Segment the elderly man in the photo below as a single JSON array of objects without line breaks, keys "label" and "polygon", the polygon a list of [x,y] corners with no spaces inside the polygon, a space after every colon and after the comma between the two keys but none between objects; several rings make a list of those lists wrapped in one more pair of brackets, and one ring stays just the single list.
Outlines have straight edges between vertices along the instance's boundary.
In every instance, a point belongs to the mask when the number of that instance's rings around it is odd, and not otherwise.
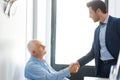
[{"label": "elderly man", "polygon": [[68,77],[70,77],[70,73],[76,73],[78,71],[79,67],[79,65],[74,63],[70,64],[69,67],[68,67],[64,69],[59,71],[55,71],[51,66],[49,66],[43,58],[46,53],[45,48],[45,47],[40,41],[36,40],[31,40],[28,44],[28,49],[31,55],[30,59],[29,60],[26,65],[25,70],[25,77],[29,80],[68,80],[67,76]]}]

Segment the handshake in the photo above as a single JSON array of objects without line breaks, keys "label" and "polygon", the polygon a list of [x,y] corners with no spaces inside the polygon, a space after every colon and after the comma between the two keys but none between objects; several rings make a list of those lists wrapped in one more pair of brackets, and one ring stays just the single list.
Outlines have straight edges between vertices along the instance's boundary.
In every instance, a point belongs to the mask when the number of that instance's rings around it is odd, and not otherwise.
[{"label": "handshake", "polygon": [[78,62],[74,63],[71,63],[69,66],[69,71],[72,73],[77,73],[80,67],[80,66]]}]

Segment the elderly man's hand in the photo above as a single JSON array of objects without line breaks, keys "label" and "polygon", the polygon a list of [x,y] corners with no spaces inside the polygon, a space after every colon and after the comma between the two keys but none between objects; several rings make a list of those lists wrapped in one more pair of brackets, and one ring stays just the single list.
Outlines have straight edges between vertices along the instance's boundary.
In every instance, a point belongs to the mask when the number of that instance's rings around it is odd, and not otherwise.
[{"label": "elderly man's hand", "polygon": [[77,73],[80,67],[79,63],[75,62],[77,63],[73,63],[69,65],[69,71],[72,73]]}]

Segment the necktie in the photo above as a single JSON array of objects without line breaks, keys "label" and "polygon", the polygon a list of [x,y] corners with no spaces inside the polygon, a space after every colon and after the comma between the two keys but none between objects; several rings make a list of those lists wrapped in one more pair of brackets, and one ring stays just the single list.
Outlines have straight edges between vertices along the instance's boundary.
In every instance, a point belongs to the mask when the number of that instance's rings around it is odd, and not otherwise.
[{"label": "necktie", "polygon": [[100,25],[104,25],[106,23],[100,22]]}]

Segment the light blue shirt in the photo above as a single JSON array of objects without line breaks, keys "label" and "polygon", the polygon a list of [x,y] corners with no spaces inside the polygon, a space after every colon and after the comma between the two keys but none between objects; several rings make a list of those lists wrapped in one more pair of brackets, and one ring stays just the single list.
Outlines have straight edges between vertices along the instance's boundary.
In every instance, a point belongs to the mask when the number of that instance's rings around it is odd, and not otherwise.
[{"label": "light blue shirt", "polygon": [[52,68],[52,67],[47,64],[45,60],[40,60],[32,56],[31,57],[27,63],[25,69],[25,74],[24,74],[27,79],[30,80],[69,80],[69,79],[65,77],[70,77],[70,73],[68,68],[62,69],[64,70],[56,71]]},{"label": "light blue shirt", "polygon": [[104,61],[105,60],[107,60],[114,59],[110,53],[107,49],[105,41],[106,33],[107,24],[109,16],[105,19],[105,20],[103,25],[100,25],[100,33],[99,37],[101,49],[100,52],[101,57],[99,58]]}]

